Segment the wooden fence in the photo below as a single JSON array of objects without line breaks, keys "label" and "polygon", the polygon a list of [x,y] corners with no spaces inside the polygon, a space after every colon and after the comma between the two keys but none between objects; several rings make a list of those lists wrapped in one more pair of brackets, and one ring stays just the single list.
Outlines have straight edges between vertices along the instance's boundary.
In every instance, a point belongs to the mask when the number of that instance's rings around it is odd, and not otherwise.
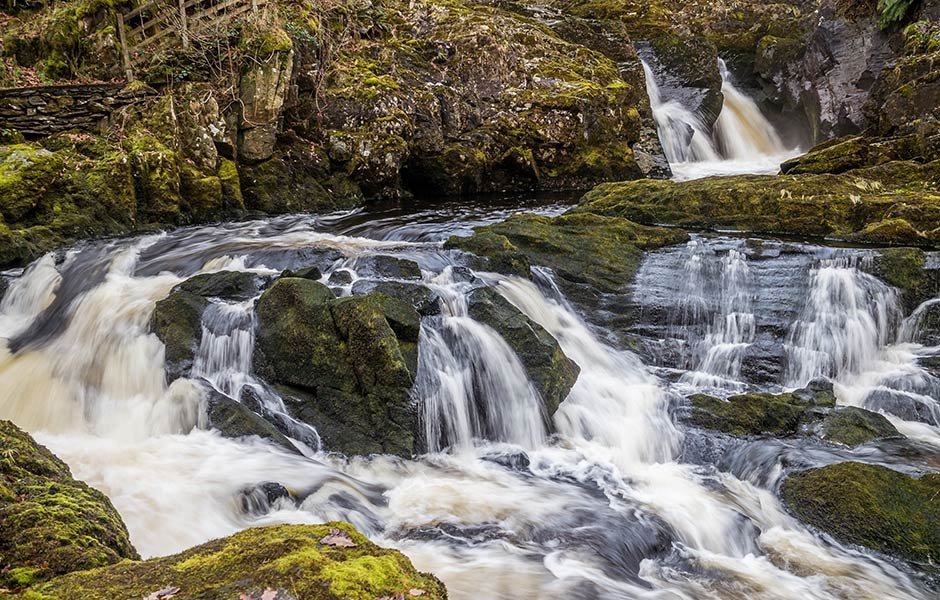
[{"label": "wooden fence", "polygon": [[267,0],[157,0],[140,6],[128,12],[117,14],[117,28],[124,69],[128,80],[134,80],[134,67],[144,58],[156,52],[180,45],[185,49],[189,46],[190,36],[210,28],[219,27],[250,11],[257,12],[266,4]]}]

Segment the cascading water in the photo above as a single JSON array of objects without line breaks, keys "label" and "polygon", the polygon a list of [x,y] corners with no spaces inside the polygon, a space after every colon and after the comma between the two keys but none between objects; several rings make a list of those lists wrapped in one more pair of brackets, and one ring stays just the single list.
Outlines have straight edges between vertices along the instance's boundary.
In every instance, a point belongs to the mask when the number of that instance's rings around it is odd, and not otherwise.
[{"label": "cascading water", "polygon": [[678,100],[665,100],[651,68],[643,61],[647,90],[654,119],[664,151],[677,179],[684,180],[719,174],[776,173],[780,163],[798,152],[784,146],[774,127],[761,112],[756,103],[735,85],[725,62],[719,58],[719,65],[722,81],[723,106],[713,127],[709,127],[702,118],[685,107]]},{"label": "cascading water", "polygon": [[[382,241],[336,233],[343,219],[293,218],[188,230],[107,245],[103,254],[70,254],[62,264],[44,257],[15,282],[3,302],[0,337],[17,339],[0,354],[0,418],[12,418],[69,463],[75,475],[105,492],[126,520],[135,546],[146,556],[168,554],[251,525],[345,519],[380,543],[403,549],[419,568],[442,576],[453,599],[577,598],[667,600],[705,599],[867,600],[931,598],[922,584],[889,562],[817,537],[786,514],[769,487],[714,470],[676,462],[683,434],[671,417],[671,397],[634,354],[605,345],[559,294],[547,271],[537,272],[540,283],[483,274],[458,278],[449,270],[460,257],[421,235],[420,224],[408,223],[410,234],[424,242]],[[355,268],[357,258],[374,254],[406,256],[420,263],[426,284],[442,296],[442,315],[424,318],[419,346],[420,378],[414,394],[425,410],[432,453],[412,460],[381,456],[347,459],[324,453],[304,458],[258,440],[230,440],[194,427],[204,388],[190,377],[165,384],[162,344],[146,329],[154,304],[192,273],[217,269],[270,271],[293,267],[319,253],[324,256],[325,281],[335,268]],[[554,419],[554,436],[545,436],[541,407],[519,361],[495,332],[468,316],[466,295],[486,284],[548,331],[582,372]],[[250,376],[251,302],[212,303],[193,374],[230,396],[264,384]],[[753,274],[743,275],[742,258],[728,253],[719,312],[744,312],[746,305],[735,289],[754,289]],[[244,511],[238,499],[258,484],[274,480],[295,491],[298,501]],[[95,256],[109,266],[99,280],[79,286],[72,267]],[[57,298],[71,298],[64,311],[43,319]],[[436,241],[449,234],[434,216]]]}]

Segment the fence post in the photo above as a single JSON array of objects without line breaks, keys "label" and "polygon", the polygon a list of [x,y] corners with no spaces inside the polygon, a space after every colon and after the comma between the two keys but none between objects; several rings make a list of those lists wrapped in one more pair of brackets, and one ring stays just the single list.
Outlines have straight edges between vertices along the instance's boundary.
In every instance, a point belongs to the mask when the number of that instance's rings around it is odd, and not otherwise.
[{"label": "fence post", "polygon": [[189,48],[189,40],[187,24],[187,19],[185,7],[185,0],[178,0],[179,9],[182,32],[181,30],[182,44],[184,49]]},{"label": "fence post", "polygon": [[117,25],[119,36],[119,41],[121,46],[122,60],[124,67],[125,75],[128,81],[134,81],[134,76],[129,54],[125,33],[125,27],[123,14],[119,12],[117,14]]}]

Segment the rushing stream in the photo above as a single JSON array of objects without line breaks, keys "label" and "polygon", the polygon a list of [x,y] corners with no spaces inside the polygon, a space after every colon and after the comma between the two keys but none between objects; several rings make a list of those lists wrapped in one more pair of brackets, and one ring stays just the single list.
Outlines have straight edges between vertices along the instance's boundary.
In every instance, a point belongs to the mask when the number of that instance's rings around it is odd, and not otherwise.
[{"label": "rushing stream", "polygon": [[[537,270],[536,283],[466,270],[463,254],[442,249],[441,239],[512,212],[472,206],[463,210],[291,217],[187,229],[125,240],[90,243],[36,261],[12,282],[0,308],[0,416],[27,429],[70,465],[75,476],[106,492],[126,521],[134,544],[144,556],[165,555],[258,524],[349,520],[378,543],[399,548],[420,568],[440,576],[454,599],[640,598],[645,599],[930,599],[936,594],[903,566],[812,532],[787,514],[773,492],[789,464],[822,464],[846,457],[890,464],[890,450],[873,444],[856,451],[759,439],[725,448],[721,461],[709,461],[689,449],[711,436],[676,423],[673,412],[680,395],[701,389],[725,394],[747,388],[782,389],[822,375],[834,379],[840,402],[884,410],[900,429],[925,447],[938,442],[937,380],[916,361],[932,351],[898,338],[904,328],[895,291],[857,268],[867,251],[839,251],[804,245],[705,237],[651,254],[635,283],[637,353],[616,348],[596,318],[569,305],[548,271]],[[327,282],[334,272],[347,271],[353,283],[331,284],[342,295],[375,275],[361,268],[363,258],[379,254],[408,258],[420,264],[425,284],[439,294],[442,314],[423,319],[416,400],[422,407],[429,454],[410,461],[388,456],[349,459],[321,451],[315,427],[293,422],[304,457],[260,441],[231,440],[197,427],[207,386],[235,397],[244,386],[266,389],[250,372],[254,332],[253,301],[214,302],[202,318],[205,333],[191,376],[166,384],[162,343],[147,329],[154,303],[192,274],[234,269],[267,276],[319,260]],[[551,334],[582,372],[554,418],[555,433],[549,436],[537,396],[517,357],[495,331],[467,316],[466,295],[481,284],[491,286]],[[270,480],[298,491],[299,501],[245,502],[245,491]],[[260,392],[266,418],[292,420],[276,393]],[[540,209],[555,214],[561,204]]]}]

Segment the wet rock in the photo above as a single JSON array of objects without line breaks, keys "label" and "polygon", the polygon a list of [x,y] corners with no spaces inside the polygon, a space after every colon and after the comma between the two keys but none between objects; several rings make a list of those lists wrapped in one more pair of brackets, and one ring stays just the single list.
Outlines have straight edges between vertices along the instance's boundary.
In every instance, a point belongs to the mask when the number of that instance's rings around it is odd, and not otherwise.
[{"label": "wet rock", "polygon": [[281,278],[260,297],[256,308],[259,321],[254,361],[258,373],[268,381],[277,385],[293,415],[317,428],[326,449],[353,454],[388,453],[410,456],[414,449],[415,408],[411,400],[410,391],[417,366],[417,344],[421,318],[410,305],[382,294],[335,299],[329,289],[320,283],[298,278]]},{"label": "wet rock", "polygon": [[940,529],[935,526],[940,520],[940,474],[932,473],[916,478],[884,467],[854,462],[845,462],[792,474],[781,486],[781,495],[788,508],[800,519],[827,532],[844,543],[856,544],[918,563],[927,563],[940,554]]},{"label": "wet rock", "polygon": [[393,279],[416,280],[421,278],[421,270],[417,263],[413,261],[385,255],[377,255],[360,258],[355,264],[355,269],[358,275],[363,278],[380,279],[388,278]]},{"label": "wet rock", "polygon": [[255,296],[260,286],[261,280],[257,274],[240,271],[218,271],[220,272],[202,274],[191,277],[174,288],[176,290],[207,298],[211,297],[235,300],[246,300]]},{"label": "wet rock", "polygon": [[835,407],[835,396],[832,382],[827,379],[821,378],[811,380],[804,388],[794,390],[791,394],[794,399],[803,404],[816,407]]},{"label": "wet rock", "polygon": [[[912,394],[890,389],[881,388],[873,390],[866,398],[864,402],[867,407],[894,415],[904,420],[926,423],[933,425],[940,425],[940,409],[935,401],[923,398],[922,392],[928,390],[918,390]],[[927,391],[936,393],[936,388]]]},{"label": "wet rock", "polygon": [[757,435],[789,436],[797,434],[807,405],[790,394],[775,396],[771,394],[756,393],[735,396],[723,400],[702,394],[697,394],[690,397],[691,411],[687,422],[697,427],[716,430],[738,436]]},{"label": "wet rock", "polygon": [[352,274],[348,270],[342,269],[344,270],[336,270],[331,273],[328,281],[330,285],[341,286],[345,286],[352,283]]},{"label": "wet rock", "polygon": [[205,428],[217,430],[225,438],[238,438],[255,436],[277,445],[290,452],[300,454],[297,449],[276,427],[261,416],[239,402],[214,390],[208,390],[205,407]]},{"label": "wet rock", "polygon": [[293,277],[313,280],[314,281],[319,281],[322,277],[322,271],[315,265],[311,265],[294,270],[289,269],[282,272],[282,277]]},{"label": "wet rock", "polygon": [[[252,528],[187,550],[179,554],[142,561],[125,562],[103,570],[81,572],[58,578],[34,588],[34,593],[66,600],[109,600],[115,598],[146,598],[169,585],[184,590],[187,597],[214,598],[259,598],[320,600],[351,598],[412,597],[412,590],[421,590],[420,597],[429,600],[445,600],[446,592],[442,583],[431,575],[419,573],[399,551],[378,547],[348,524],[334,522],[321,525],[284,525]],[[326,546],[319,542],[337,529],[356,545],[348,547]]]},{"label": "wet rock", "polygon": [[550,267],[562,280],[577,284],[586,284],[601,292],[615,292],[623,290],[633,279],[642,261],[643,250],[684,242],[689,238],[684,231],[642,226],[623,218],[581,213],[577,214],[568,213],[557,218],[527,214],[515,215],[503,222],[478,228],[470,238],[452,237],[446,243],[446,247],[462,249],[488,259],[490,268],[509,274],[528,276],[528,264]]},{"label": "wet rock", "polygon": [[391,281],[381,281],[359,280],[352,287],[352,294],[361,295],[377,292],[408,303],[422,316],[432,316],[441,313],[439,296],[433,291],[424,285]]},{"label": "wet rock", "polygon": [[940,291],[940,270],[928,267],[926,254],[922,250],[915,248],[888,248],[879,251],[870,264],[861,267],[901,291],[905,313],[910,313],[920,304],[937,296]]},{"label": "wet rock", "polygon": [[710,178],[684,182],[650,180],[604,184],[589,192],[572,212],[619,217],[646,224],[668,223],[686,227],[717,227],[764,233],[823,236],[894,245],[932,246],[940,242],[940,211],[935,208],[940,197],[940,160],[923,165],[911,162],[895,161],[874,167],[853,170],[839,175],[764,176],[757,175]]},{"label": "wet rock", "polygon": [[565,355],[553,337],[539,325],[529,319],[492,288],[481,288],[472,292],[468,299],[469,314],[472,318],[493,328],[515,352],[542,398],[547,416],[553,415],[576,381],[581,369]]},{"label": "wet rock", "polygon": [[836,409],[826,416],[819,427],[819,434],[821,438],[848,446],[854,446],[874,440],[898,437],[903,437],[891,423],[883,416],[877,413],[854,407],[846,407]]},{"label": "wet rock", "polygon": [[240,500],[243,512],[250,515],[261,516],[270,512],[271,508],[280,501],[285,501],[290,503],[294,503],[295,499],[289,490],[279,483],[275,482],[264,482],[243,490],[240,494]]},{"label": "wet rock", "polygon": [[189,372],[192,367],[194,359],[202,338],[202,315],[209,303],[205,298],[183,290],[177,290],[156,303],[150,322],[150,329],[165,345],[165,366],[168,380],[173,380]]},{"label": "wet rock", "polygon": [[4,565],[0,577],[0,588],[18,590],[70,572],[109,565],[125,559],[138,559],[137,554],[130,542],[127,530],[119,515],[105,495],[72,477],[67,465],[9,421],[0,421],[0,561]]},{"label": "wet rock", "polygon": [[783,345],[775,340],[762,337],[745,349],[741,358],[741,374],[743,379],[750,383],[758,385],[770,385],[778,383],[782,379],[783,367],[786,353]]}]

